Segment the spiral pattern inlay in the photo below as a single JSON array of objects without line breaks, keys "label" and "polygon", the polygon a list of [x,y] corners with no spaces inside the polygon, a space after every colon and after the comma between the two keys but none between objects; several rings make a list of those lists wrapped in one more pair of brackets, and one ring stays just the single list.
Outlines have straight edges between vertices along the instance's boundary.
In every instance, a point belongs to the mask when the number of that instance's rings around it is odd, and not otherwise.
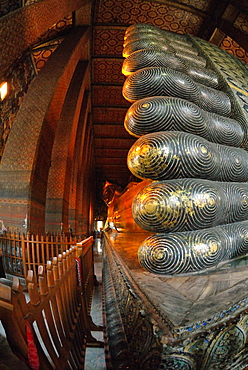
[{"label": "spiral pattern inlay", "polygon": [[187,74],[195,81],[201,83],[214,88],[218,88],[218,78],[216,74],[212,71],[210,69],[198,67],[185,62],[182,58],[169,51],[167,52],[161,50],[151,49],[143,49],[136,51],[124,60],[123,64],[122,71],[124,75],[129,75],[134,72],[140,69],[150,67],[168,67],[173,69]]},{"label": "spiral pattern inlay", "polygon": [[238,223],[230,224],[215,227],[208,229],[184,232],[179,232],[164,234],[157,234],[147,238],[140,246],[138,252],[138,258],[141,266],[150,272],[158,274],[177,274],[201,271],[209,268],[216,267],[219,263],[244,254],[248,252],[248,221]]},{"label": "spiral pattern inlay", "polygon": [[155,232],[188,231],[207,228],[223,224],[247,220],[248,218],[248,183],[215,182],[208,180],[188,179],[178,179],[154,182],[144,188],[133,198],[132,209],[133,218],[140,227],[146,231]]},{"label": "spiral pattern inlay", "polygon": [[162,131],[141,136],[133,145],[128,152],[127,163],[130,170],[135,176],[142,179],[161,180],[184,177],[201,178],[209,179],[219,181],[234,181],[241,182],[248,181],[248,153],[243,149],[217,144],[211,143],[200,136],[179,131]]},{"label": "spiral pattern inlay", "polygon": [[187,39],[187,35],[178,34],[176,33],[165,30],[163,30],[153,25],[138,23],[140,24],[135,24],[128,27],[125,32],[124,39],[124,47],[127,42],[127,40],[130,40],[141,36],[143,35],[141,34],[158,36],[166,38],[174,42],[179,43],[188,47],[191,46],[192,48],[192,43],[191,41]]},{"label": "spiral pattern inlay", "polygon": [[148,32],[144,30],[138,30],[140,31],[135,30],[137,31],[130,32],[124,37],[124,41],[123,45],[124,49],[129,43],[139,40],[143,39],[141,40],[158,41],[162,44],[169,44],[175,48],[175,49],[179,49],[180,48],[192,54],[197,55],[199,54],[197,49],[193,46],[192,42],[185,39],[179,39],[173,36],[174,35],[168,32],[166,33],[158,33],[153,31]]},{"label": "spiral pattern inlay", "polygon": [[221,116],[214,113],[208,112],[200,108],[195,104],[183,99],[171,97],[158,96],[141,99],[132,104],[125,115],[124,125],[127,131],[134,136],[139,137],[145,134],[161,131],[173,130],[174,131],[182,131],[194,134],[196,131],[198,135],[212,142],[227,145],[239,147],[243,145],[246,141],[246,136],[244,131],[239,122],[230,118]]},{"label": "spiral pattern inlay", "polygon": [[172,53],[176,55],[182,59],[186,62],[190,62],[194,65],[202,67],[206,67],[206,60],[202,57],[191,51],[191,49],[182,47],[178,45],[173,42],[164,42],[159,39],[158,40],[154,39],[141,38],[127,43],[123,50],[123,57],[127,57],[131,56],[135,52],[143,49],[156,50],[167,51]]},{"label": "spiral pattern inlay", "polygon": [[180,35],[176,33],[170,31],[159,29],[158,27],[150,25],[144,24],[144,27],[139,24],[139,27],[132,27],[134,28],[129,27],[126,31],[124,37],[124,41],[123,45],[124,47],[130,42],[134,40],[145,38],[150,39],[154,39],[154,40],[158,39],[178,45],[184,47],[188,49],[194,49],[194,53],[198,53],[197,49],[194,47],[191,40],[187,39],[187,35]]},{"label": "spiral pattern inlay", "polygon": [[165,67],[148,67],[138,70],[128,77],[124,83],[122,92],[124,97],[132,103],[143,98],[154,96],[171,96],[189,100],[191,102],[196,104],[202,109],[225,116],[229,116],[231,112],[231,102],[228,96],[224,92],[216,90],[212,88],[196,82],[190,77],[184,73]]}]

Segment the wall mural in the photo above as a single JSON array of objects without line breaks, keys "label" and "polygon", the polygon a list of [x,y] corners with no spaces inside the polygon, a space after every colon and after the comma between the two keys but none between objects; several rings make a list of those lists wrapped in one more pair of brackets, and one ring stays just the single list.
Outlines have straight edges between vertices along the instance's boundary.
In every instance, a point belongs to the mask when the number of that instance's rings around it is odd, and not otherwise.
[{"label": "wall mural", "polygon": [[27,93],[28,87],[30,83],[36,75],[32,61],[30,55],[26,54],[12,67],[11,71],[8,72],[8,76],[5,77],[9,82],[9,93],[5,99],[1,103],[0,107],[1,111],[0,120],[0,161],[3,154],[4,148],[6,143],[13,123],[20,106],[25,95]]},{"label": "wall mural", "polygon": [[[146,24],[137,24],[129,27],[125,33],[123,73],[127,76],[123,86],[123,96],[132,104],[125,115],[124,124],[127,131],[138,139],[129,150],[127,161],[130,171],[142,180],[132,202],[133,221],[143,230],[153,234],[146,238],[137,250],[140,266],[147,272],[160,276],[189,276],[219,269],[220,263],[248,253],[248,161],[247,146],[248,102],[247,69],[243,64],[213,45],[190,36],[175,36],[182,40],[182,48],[171,48],[170,41],[174,36]],[[177,334],[175,344],[164,347],[160,361],[158,344],[154,345],[150,334],[151,345],[156,351],[156,364],[152,353],[147,349],[145,362],[137,368],[148,368],[154,360],[154,368],[199,370],[216,369],[243,369],[247,362],[247,347],[248,321],[245,309],[248,300],[246,299],[203,321],[195,323],[188,327],[178,325],[174,330]],[[134,230],[130,224],[123,222],[119,211],[122,195],[118,194],[117,207],[111,204],[111,219],[119,233]],[[125,302],[124,328],[130,332],[137,303],[133,304],[129,313]],[[125,296],[125,278],[117,279],[119,271],[115,271],[118,285],[115,292],[121,291]],[[184,47],[188,43],[195,54],[191,62],[184,57],[190,54]],[[197,337],[197,330],[205,326],[208,331]],[[192,340],[186,339],[188,333],[196,332]],[[222,317],[226,318],[227,326],[221,324]],[[135,332],[134,322],[131,331]],[[144,315],[143,322],[149,317]]]},{"label": "wall mural", "polygon": [[0,17],[4,16],[9,13],[13,11],[14,11],[22,6],[22,1],[18,0],[2,0],[0,6]]},{"label": "wall mural", "polygon": [[31,55],[33,59],[35,68],[38,74],[53,53],[61,43],[62,42],[64,38],[60,39],[52,40],[52,41],[45,43],[42,44],[32,49]]},{"label": "wall mural", "polygon": [[59,45],[63,40],[66,34],[72,29],[74,22],[72,14],[68,16],[62,19],[55,24],[39,37],[35,46],[31,49],[31,54],[34,60],[35,68],[38,73]]},{"label": "wall mural", "polygon": [[[14,64],[5,77],[9,83],[9,93],[0,106],[1,115],[0,116],[0,161],[13,123],[29,85],[33,79],[45,64],[57,47],[62,41],[65,34],[73,27],[73,18],[71,14],[69,16],[61,20],[54,25],[44,34],[37,40],[37,45],[30,51],[26,53]],[[62,33],[63,37],[58,38]],[[47,42],[44,40],[50,40]]]}]

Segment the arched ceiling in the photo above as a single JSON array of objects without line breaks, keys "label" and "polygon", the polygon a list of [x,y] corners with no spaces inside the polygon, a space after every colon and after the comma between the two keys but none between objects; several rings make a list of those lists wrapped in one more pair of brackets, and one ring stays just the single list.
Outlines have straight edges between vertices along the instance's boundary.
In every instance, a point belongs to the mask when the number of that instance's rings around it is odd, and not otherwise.
[{"label": "arched ceiling", "polygon": [[122,88],[125,78],[121,72],[123,60],[122,53],[124,32],[129,25],[135,23],[149,23],[166,30],[183,34],[187,33],[208,40],[231,52],[246,62],[248,61],[248,6],[246,0],[241,1],[215,0],[185,0],[171,1],[167,0],[153,1],[129,0],[97,0],[93,9],[92,52],[92,101],[93,107],[92,112],[94,136],[96,174],[99,184],[105,180],[117,183],[125,187],[132,178],[126,164],[127,152],[136,139],[127,133],[123,124],[125,115],[130,104],[122,97]]},{"label": "arched ceiling", "polygon": [[[248,64],[248,5],[247,0],[159,0],[155,1],[129,0],[77,0],[77,8],[71,6],[69,16],[62,19],[47,30],[47,24],[41,24],[43,28],[29,34],[29,49],[35,61],[37,72],[41,69],[52,53],[62,41],[65,35],[69,33],[72,27],[78,24],[76,19],[81,18],[81,24],[91,25],[92,29],[91,57],[92,83],[91,87],[92,103],[92,115],[96,177],[100,187],[107,180],[125,187],[133,178],[127,167],[126,160],[128,151],[136,139],[127,132],[124,127],[124,118],[130,104],[122,97],[122,89],[125,78],[121,71],[124,58],[122,56],[124,34],[127,27],[134,23],[147,23],[155,25],[163,29],[183,34],[187,33],[207,40],[226,50]],[[15,49],[8,38],[8,28],[5,24],[10,24],[13,28],[13,21],[9,23],[7,17],[2,17],[2,29],[6,34],[6,41],[6,55],[3,55],[0,72],[4,72],[3,63],[9,63],[16,58]],[[2,136],[7,138],[3,140],[2,150],[7,139],[10,127],[9,126]],[[14,22],[15,32],[19,32],[18,24]],[[37,2],[34,8],[38,11],[41,2]]]}]

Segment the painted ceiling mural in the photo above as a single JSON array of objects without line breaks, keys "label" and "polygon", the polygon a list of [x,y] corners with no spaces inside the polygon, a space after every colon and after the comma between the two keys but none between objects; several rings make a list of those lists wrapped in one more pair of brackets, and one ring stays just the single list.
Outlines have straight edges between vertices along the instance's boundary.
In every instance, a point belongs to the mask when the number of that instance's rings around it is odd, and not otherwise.
[{"label": "painted ceiling mural", "polygon": [[13,123],[24,96],[27,92],[29,84],[41,69],[64,38],[66,33],[73,27],[73,19],[71,14],[69,16],[61,20],[49,29],[44,34],[39,37],[35,46],[24,54],[21,59],[16,61],[5,77],[10,83],[10,93],[1,104],[0,109],[0,161],[3,154],[4,148],[6,143]]},{"label": "painted ceiling mural", "polygon": [[[96,15],[95,21],[98,23],[130,24],[135,23],[152,23],[158,27],[180,33],[185,33],[196,34],[203,22],[203,16],[197,14],[183,9],[179,9],[174,6],[169,6],[161,3],[137,0],[129,1],[114,1],[110,0],[108,1],[100,1],[99,5],[99,10]],[[199,4],[204,3],[201,0]]]}]

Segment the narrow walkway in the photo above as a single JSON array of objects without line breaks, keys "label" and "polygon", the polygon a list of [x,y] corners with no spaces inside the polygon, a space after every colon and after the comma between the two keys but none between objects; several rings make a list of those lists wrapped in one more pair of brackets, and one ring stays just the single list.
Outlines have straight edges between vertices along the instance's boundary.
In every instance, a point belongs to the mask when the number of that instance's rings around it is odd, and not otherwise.
[{"label": "narrow walkway", "polygon": [[[102,257],[101,240],[96,238],[94,246],[94,262],[95,274],[99,285],[95,286],[93,296],[91,310],[91,316],[94,324],[103,326],[102,307]],[[106,370],[105,355],[105,348],[89,348],[89,346],[86,350],[85,366],[85,370]],[[103,342],[103,332],[93,331],[92,332],[93,337]]]}]

